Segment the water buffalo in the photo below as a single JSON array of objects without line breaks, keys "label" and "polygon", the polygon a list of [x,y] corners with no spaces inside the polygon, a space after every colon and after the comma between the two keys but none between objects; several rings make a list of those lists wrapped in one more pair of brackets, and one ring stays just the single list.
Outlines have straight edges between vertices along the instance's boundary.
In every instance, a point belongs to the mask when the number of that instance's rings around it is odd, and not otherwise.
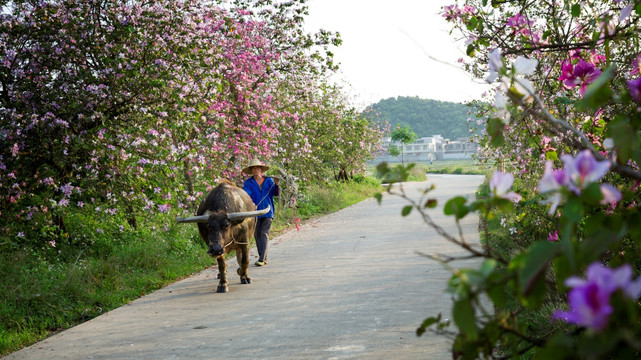
[{"label": "water buffalo", "polygon": [[258,211],[247,193],[229,181],[224,181],[213,189],[201,203],[197,211],[197,216],[176,219],[179,223],[197,222],[201,237],[208,246],[208,254],[217,260],[220,281],[216,291],[222,293],[228,291],[228,283],[226,277],[225,255],[233,249],[236,251],[237,259],[240,266],[237,270],[242,284],[249,284],[252,280],[248,277],[249,255],[249,244],[254,232],[255,222],[255,217],[269,212],[269,208]]}]

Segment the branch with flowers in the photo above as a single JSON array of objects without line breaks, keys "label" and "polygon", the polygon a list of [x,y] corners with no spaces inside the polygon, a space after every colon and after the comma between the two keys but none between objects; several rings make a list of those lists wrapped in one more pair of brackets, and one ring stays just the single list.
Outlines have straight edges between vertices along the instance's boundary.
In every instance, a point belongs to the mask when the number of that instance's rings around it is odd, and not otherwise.
[{"label": "branch with flowers", "polygon": [[[451,318],[456,329],[452,346],[453,358],[516,358],[521,356],[539,359],[576,358],[639,358],[641,354],[641,275],[641,234],[639,205],[641,172],[641,81],[639,77],[641,0],[534,2],[522,0],[499,2],[467,0],[444,8],[443,16],[466,41],[468,58],[459,60],[470,73],[498,86],[486,96],[487,101],[477,103],[479,116],[486,120],[485,132],[477,139],[482,146],[477,158],[500,163],[502,168],[490,177],[486,195],[471,202],[461,197],[448,200],[443,210],[458,219],[477,211],[485,228],[483,250],[469,248],[460,236],[438,233],[468,251],[469,257],[485,257],[479,269],[457,269],[452,264],[458,259],[429,254],[453,272],[448,286],[454,302]],[[441,333],[451,324],[440,314],[426,319],[416,332],[420,335],[426,331]],[[423,213],[436,206],[436,200],[422,199],[403,208],[402,215],[414,210]],[[404,171],[383,166],[381,171],[402,182]],[[487,311],[480,300],[484,295],[493,303],[494,311]],[[503,236],[499,230],[509,216],[512,227]],[[427,225],[437,230],[437,225],[424,216]],[[390,187],[388,191],[404,197],[403,192]],[[506,252],[493,244],[510,244]]]}]

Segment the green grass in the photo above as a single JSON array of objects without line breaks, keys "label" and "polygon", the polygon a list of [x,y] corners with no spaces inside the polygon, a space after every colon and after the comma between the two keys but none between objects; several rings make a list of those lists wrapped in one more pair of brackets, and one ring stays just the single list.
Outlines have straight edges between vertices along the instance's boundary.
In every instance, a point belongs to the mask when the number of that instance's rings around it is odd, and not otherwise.
[{"label": "green grass", "polygon": [[[4,355],[41,340],[55,332],[77,325],[173,282],[203,269],[213,264],[194,225],[176,224],[171,215],[159,216],[145,222],[146,227],[135,230],[128,227],[124,219],[104,220],[88,212],[69,215],[67,223],[71,234],[56,238],[56,246],[45,245],[0,252],[0,356]],[[379,181],[372,178],[357,177],[350,183],[335,182],[308,186],[304,191],[306,195],[299,198],[296,216],[304,220],[333,212],[361,201],[381,190]],[[272,237],[294,226],[292,209],[278,209],[272,229]],[[103,230],[97,234],[95,227],[99,227]],[[6,242],[0,237],[0,245]]]},{"label": "green grass", "polygon": [[[68,328],[115,308],[180,278],[202,269],[212,263],[200,241],[186,227],[174,231],[143,234],[139,232],[132,233],[131,241],[122,244],[117,242],[108,252],[87,256],[88,251],[79,250],[72,261],[58,261],[46,258],[33,251],[22,251],[0,254],[0,343],[0,354],[5,354],[42,339],[54,332]],[[173,240],[175,236],[181,236],[183,240]]]},{"label": "green grass", "polygon": [[[483,166],[472,160],[441,160],[439,161],[434,161],[430,164],[429,162],[421,162],[415,163],[416,165],[415,169],[422,169],[425,173],[448,174],[460,174],[485,175],[490,173],[496,169],[492,164]],[[376,164],[368,166],[368,171],[376,174]],[[401,163],[389,163],[389,167],[393,167]],[[410,180],[413,181],[421,181],[419,180]]]},{"label": "green grass", "polygon": [[371,177],[364,177],[356,176],[354,181],[346,182],[337,182],[333,181],[323,184],[313,184],[304,189],[304,194],[297,199],[297,207],[295,215],[291,208],[285,209],[280,209],[277,207],[274,221],[272,225],[272,236],[277,235],[282,232],[295,226],[294,222],[294,218],[298,218],[302,221],[335,212],[339,210],[357,203],[372,196],[377,192],[381,192],[381,185],[380,181]]},{"label": "green grass", "polygon": [[483,175],[494,170],[494,166],[489,166],[483,167],[474,161],[472,160],[444,160],[442,161],[435,161],[431,164],[427,163],[419,163],[417,165],[425,168],[428,173],[446,174],[466,174]]}]

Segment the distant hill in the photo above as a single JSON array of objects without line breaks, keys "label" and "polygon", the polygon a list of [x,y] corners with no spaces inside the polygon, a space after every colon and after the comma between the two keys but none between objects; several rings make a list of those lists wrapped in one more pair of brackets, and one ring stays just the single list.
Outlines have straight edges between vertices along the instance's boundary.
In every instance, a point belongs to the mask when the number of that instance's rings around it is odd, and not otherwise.
[{"label": "distant hill", "polygon": [[378,123],[388,122],[393,130],[397,124],[407,124],[419,137],[428,137],[434,135],[441,135],[445,138],[454,139],[460,137],[470,137],[467,119],[474,116],[468,114],[469,107],[463,104],[443,101],[424,99],[417,97],[400,97],[384,99],[370,106],[365,110],[369,118]]}]

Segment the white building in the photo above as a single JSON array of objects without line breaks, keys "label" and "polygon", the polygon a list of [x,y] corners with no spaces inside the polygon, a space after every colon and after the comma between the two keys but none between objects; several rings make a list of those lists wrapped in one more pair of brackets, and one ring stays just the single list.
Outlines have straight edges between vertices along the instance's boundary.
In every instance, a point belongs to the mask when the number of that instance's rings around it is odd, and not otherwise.
[{"label": "white building", "polygon": [[[405,162],[425,162],[439,160],[469,159],[472,153],[477,152],[478,144],[472,142],[470,138],[459,138],[453,141],[444,138],[440,135],[432,135],[434,136],[419,138],[413,143],[405,145],[398,142],[392,142],[389,137],[383,139],[383,146],[384,152],[375,159],[375,162],[401,162],[401,156]],[[402,155],[396,156],[391,155],[388,150],[390,145],[396,145],[399,149],[402,147]]]}]

